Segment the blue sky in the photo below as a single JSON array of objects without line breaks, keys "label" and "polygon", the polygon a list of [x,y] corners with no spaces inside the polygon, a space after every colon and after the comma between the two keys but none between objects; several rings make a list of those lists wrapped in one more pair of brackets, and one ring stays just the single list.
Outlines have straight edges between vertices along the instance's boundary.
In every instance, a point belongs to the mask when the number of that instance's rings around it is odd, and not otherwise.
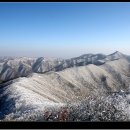
[{"label": "blue sky", "polygon": [[80,2],[71,3],[59,2],[38,3],[0,3],[0,56],[8,56],[6,55],[14,56],[25,56],[38,57],[36,56],[54,57],[69,58],[74,56],[78,56],[85,53],[103,53],[108,54],[113,52],[117,50],[130,55],[130,3],[117,3],[111,2],[99,3],[101,2],[96,3],[92,2],[88,3]]}]

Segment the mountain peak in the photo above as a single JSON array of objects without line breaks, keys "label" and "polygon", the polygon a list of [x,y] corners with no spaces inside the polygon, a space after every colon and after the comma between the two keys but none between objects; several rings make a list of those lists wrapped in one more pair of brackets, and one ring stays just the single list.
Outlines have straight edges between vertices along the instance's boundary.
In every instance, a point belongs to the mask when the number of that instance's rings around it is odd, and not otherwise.
[{"label": "mountain peak", "polygon": [[117,51],[116,51],[112,54],[123,54],[121,52]]},{"label": "mountain peak", "polygon": [[122,53],[118,51],[116,51],[113,53],[108,55],[107,58],[107,59],[112,60],[123,58],[126,56]]},{"label": "mountain peak", "polygon": [[113,53],[108,55],[108,56],[113,55],[124,56],[124,54],[118,51],[116,51]]}]

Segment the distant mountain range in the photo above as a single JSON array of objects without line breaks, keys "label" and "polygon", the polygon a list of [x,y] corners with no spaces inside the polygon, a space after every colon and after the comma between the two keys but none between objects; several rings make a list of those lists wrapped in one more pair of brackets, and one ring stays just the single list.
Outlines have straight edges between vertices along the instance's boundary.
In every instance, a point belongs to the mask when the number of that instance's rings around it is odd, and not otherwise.
[{"label": "distant mountain range", "polygon": [[0,120],[11,120],[24,120],[29,113],[29,111],[34,112],[35,109],[40,111],[45,108],[49,106],[64,106],[68,102],[76,102],[81,101],[87,97],[91,97],[95,98],[100,96],[123,91],[128,93],[130,85],[130,57],[117,51],[109,55],[99,54],[85,54],[78,57],[73,58],[69,59],[49,59],[41,57],[39,58],[29,58],[25,57],[21,58],[0,58],[0,105],[1,103],[0,110]]},{"label": "distant mountain range", "polygon": [[79,66],[84,66],[89,64],[93,64],[98,66],[110,61],[117,60],[123,58],[128,59],[129,61],[130,57],[123,54],[117,51],[114,53],[109,55],[99,54],[89,54],[81,55],[81,56],[69,59],[49,59],[41,57],[39,58],[30,58],[26,57],[16,58],[7,57],[5,58],[1,57],[0,60],[0,81],[1,83],[6,81],[20,77],[25,77],[34,72],[37,73],[45,73],[51,71],[60,71],[65,69],[68,68]]}]

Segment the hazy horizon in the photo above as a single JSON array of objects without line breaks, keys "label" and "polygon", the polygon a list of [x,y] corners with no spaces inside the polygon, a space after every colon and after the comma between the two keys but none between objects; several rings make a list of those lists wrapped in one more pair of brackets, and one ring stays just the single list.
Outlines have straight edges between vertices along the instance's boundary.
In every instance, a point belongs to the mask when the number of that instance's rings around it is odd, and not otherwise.
[{"label": "hazy horizon", "polygon": [[68,58],[75,57],[83,54],[92,53],[100,53],[109,54],[114,52],[119,51],[125,54],[130,55],[130,8],[130,3],[126,3],[100,2],[90,2],[86,3],[82,2],[77,3],[51,2],[41,3],[43,2],[27,3],[15,3],[17,2],[11,3],[7,2],[5,3],[0,3],[0,37],[0,56],[14,56],[19,57],[23,56],[34,57],[44,56],[45,57]]}]

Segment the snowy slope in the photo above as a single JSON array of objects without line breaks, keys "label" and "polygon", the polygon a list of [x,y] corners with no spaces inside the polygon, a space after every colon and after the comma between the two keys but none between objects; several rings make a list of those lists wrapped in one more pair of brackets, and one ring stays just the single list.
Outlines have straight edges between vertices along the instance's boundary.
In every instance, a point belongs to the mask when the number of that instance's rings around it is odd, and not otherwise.
[{"label": "snowy slope", "polygon": [[[129,61],[125,58],[121,58],[117,60],[108,61],[104,64],[99,66],[99,65],[90,64],[85,66],[80,66],[76,67],[76,66],[64,69],[61,71],[56,72],[54,71],[50,71],[42,74],[38,73],[32,73],[26,77],[24,77],[18,78],[2,84],[0,86],[0,104],[1,102],[0,111],[0,117],[1,119],[6,117],[6,119],[10,117],[13,112],[13,116],[19,114],[18,118],[22,120],[21,118],[26,119],[23,117],[21,117],[19,113],[23,113],[22,114],[26,111],[31,111],[33,114],[34,110],[37,110],[42,111],[48,106],[62,106],[66,104],[68,102],[77,102],[81,101],[87,97],[97,97],[106,94],[114,92],[126,91],[126,93],[129,88],[130,84],[130,65]],[[12,64],[9,61],[8,64]],[[6,116],[3,115],[5,114]]]}]

